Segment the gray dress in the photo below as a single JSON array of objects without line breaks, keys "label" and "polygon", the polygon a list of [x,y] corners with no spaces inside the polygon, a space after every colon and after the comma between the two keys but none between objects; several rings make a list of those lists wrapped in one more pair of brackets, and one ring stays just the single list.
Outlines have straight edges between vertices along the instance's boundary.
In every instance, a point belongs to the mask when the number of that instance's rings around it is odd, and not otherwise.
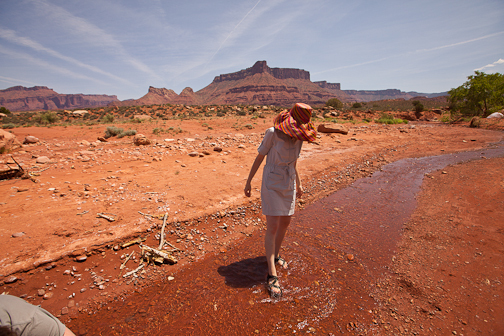
[{"label": "gray dress", "polygon": [[295,163],[300,153],[302,145],[302,141],[295,139],[272,127],[266,130],[265,135],[257,151],[262,155],[266,155],[266,163],[263,170],[263,174],[261,191],[262,211],[264,215],[275,216],[290,216],[294,214],[296,193],[296,182]]}]

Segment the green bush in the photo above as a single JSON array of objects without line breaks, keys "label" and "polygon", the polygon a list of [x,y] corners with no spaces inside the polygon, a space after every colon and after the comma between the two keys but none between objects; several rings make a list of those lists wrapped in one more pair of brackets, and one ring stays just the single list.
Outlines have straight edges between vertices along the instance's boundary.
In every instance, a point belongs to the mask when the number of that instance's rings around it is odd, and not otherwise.
[{"label": "green bush", "polygon": [[339,99],[335,98],[331,98],[326,102],[326,106],[331,106],[337,109],[343,108],[344,105],[343,104]]},{"label": "green bush", "polygon": [[135,130],[130,130],[132,129],[128,130],[117,135],[117,138],[121,138],[125,136],[132,136],[136,135],[137,131]]},{"label": "green bush", "polygon": [[124,132],[125,131],[121,128],[120,128],[113,126],[108,126],[105,132],[105,138],[109,138],[114,136],[118,136],[120,134]]},{"label": "green bush", "polygon": [[7,114],[5,115],[11,114],[11,111],[6,108],[2,106],[1,108],[0,106],[0,113]]},{"label": "green bush", "polygon": [[112,123],[114,120],[114,116],[111,114],[107,114],[102,117],[102,122],[105,123]]},{"label": "green bush", "polygon": [[358,102],[355,103],[351,106],[354,108],[361,108],[362,106],[362,104]]},{"label": "green bush", "polygon": [[377,123],[388,124],[399,124],[403,123],[407,124],[409,122],[406,120],[398,119],[395,118],[391,115],[384,113],[383,112],[380,116],[380,118],[376,120]]},{"label": "green bush", "polygon": [[34,121],[40,124],[44,125],[56,123],[58,120],[59,122],[59,118],[56,113],[52,112],[46,112],[44,113],[39,113],[37,114],[33,117]]},{"label": "green bush", "polygon": [[9,124],[3,124],[2,127],[4,129],[11,129],[16,127],[16,125],[12,123],[7,123]]}]

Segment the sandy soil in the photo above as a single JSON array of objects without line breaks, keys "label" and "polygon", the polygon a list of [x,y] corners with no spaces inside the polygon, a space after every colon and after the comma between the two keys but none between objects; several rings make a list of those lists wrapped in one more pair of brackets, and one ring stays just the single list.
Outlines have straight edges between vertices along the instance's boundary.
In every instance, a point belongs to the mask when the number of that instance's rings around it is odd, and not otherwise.
[{"label": "sandy soil", "polygon": [[[12,131],[21,141],[30,134],[42,141],[12,154],[27,170],[35,174],[36,181],[16,179],[0,181],[0,245],[8,247],[0,253],[0,275],[3,291],[21,296],[62,316],[90,302],[98,302],[103,293],[96,289],[106,284],[108,293],[123,291],[127,281],[100,279],[98,268],[112,268],[117,273],[126,253],[119,245],[134,238],[149,236],[148,245],[155,244],[163,215],[167,214],[171,228],[170,243],[181,250],[173,253],[179,262],[172,269],[183,267],[205,253],[226,252],[226,246],[262,228],[264,221],[259,209],[260,173],[254,180],[252,198],[243,196],[243,187],[264,131],[271,123],[271,117],[252,120],[246,117],[202,120],[167,121],[130,125],[137,131],[156,141],[155,145],[135,147],[129,137],[97,143],[96,139],[104,134],[106,126],[81,127],[17,128]],[[426,180],[416,212],[407,226],[393,266],[394,274],[379,281],[375,296],[382,304],[378,323],[387,331],[424,334],[431,329],[463,334],[502,334],[502,297],[503,237],[503,159],[490,159],[450,167]],[[469,128],[465,125],[446,125],[434,123],[415,123],[407,125],[348,124],[349,134],[320,134],[317,144],[305,144],[298,165],[306,193],[300,201],[301,208],[398,159],[434,155],[478,149],[502,140],[502,131]],[[203,224],[199,226],[198,232],[183,228],[180,223],[218,223],[223,216],[239,216],[244,209],[258,214],[248,225],[231,230],[219,237]],[[72,277],[64,289],[48,282],[44,272],[56,267],[61,276]],[[95,260],[93,268],[77,262],[86,257]],[[50,163],[38,164],[36,159],[47,155]],[[153,129],[161,127],[169,131],[155,136]],[[114,220],[98,217],[99,212]],[[136,265],[127,267],[124,272],[135,269]],[[9,155],[2,155],[1,160],[8,161]],[[202,155],[189,156],[193,151]]]}]

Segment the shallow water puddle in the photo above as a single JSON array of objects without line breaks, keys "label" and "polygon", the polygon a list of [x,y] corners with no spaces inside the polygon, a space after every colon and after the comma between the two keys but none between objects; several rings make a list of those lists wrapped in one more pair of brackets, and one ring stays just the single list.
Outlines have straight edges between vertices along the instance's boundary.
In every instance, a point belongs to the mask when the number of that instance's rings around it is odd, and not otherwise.
[{"label": "shallow water puddle", "polygon": [[471,160],[504,156],[504,144],[500,143],[489,149],[417,159],[406,159],[388,165],[370,177],[358,180],[352,186],[337,192],[297,213],[287,234],[283,256],[289,263],[289,269],[279,271],[284,297],[277,301],[270,301],[265,290],[266,263],[263,253],[263,232],[258,232],[221,254],[208,256],[175,274],[175,280],[155,283],[123,299],[119,299],[91,315],[82,315],[67,325],[77,333],[92,335],[126,334],[131,335],[270,334],[295,334],[302,333],[335,334],[371,331],[378,328],[372,318],[376,303],[369,294],[377,279],[384,273],[392,257],[404,223],[409,219],[416,205],[415,197],[425,175],[449,165]]}]

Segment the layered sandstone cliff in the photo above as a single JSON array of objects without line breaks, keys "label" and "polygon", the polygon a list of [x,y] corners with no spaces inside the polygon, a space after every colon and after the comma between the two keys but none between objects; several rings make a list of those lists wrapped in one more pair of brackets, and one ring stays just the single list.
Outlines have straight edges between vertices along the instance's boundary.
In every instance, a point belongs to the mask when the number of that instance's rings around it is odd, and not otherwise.
[{"label": "layered sandstone cliff", "polygon": [[4,90],[0,90],[0,106],[5,107],[11,111],[48,110],[84,108],[105,106],[114,101],[118,101],[117,96],[103,95],[73,94],[60,94],[49,88],[42,86],[37,86],[29,88],[20,86],[16,86]]}]

